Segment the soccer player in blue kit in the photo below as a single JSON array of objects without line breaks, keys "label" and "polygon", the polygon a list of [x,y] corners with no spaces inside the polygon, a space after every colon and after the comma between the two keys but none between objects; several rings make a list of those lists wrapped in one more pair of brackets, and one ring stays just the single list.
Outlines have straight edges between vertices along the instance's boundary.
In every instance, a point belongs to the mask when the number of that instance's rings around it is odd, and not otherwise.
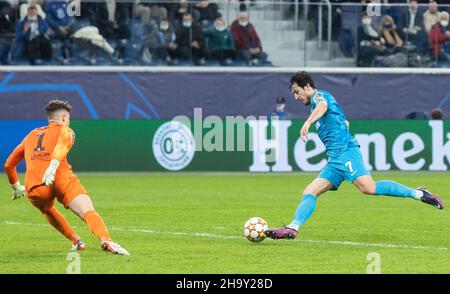
[{"label": "soccer player in blue kit", "polygon": [[331,94],[325,91],[316,89],[313,81],[309,73],[302,71],[294,74],[290,81],[291,91],[297,101],[311,106],[311,113],[300,130],[301,139],[306,141],[310,126],[314,124],[321,140],[325,145],[328,158],[328,163],[315,180],[307,186],[303,193],[303,198],[296,211],[294,218],[290,224],[281,228],[269,229],[265,232],[267,237],[274,239],[293,239],[297,236],[299,228],[307,221],[315,210],[317,197],[329,190],[337,190],[342,182],[346,180],[353,184],[363,193],[369,195],[381,195],[410,198],[421,201],[439,209],[445,208],[443,202],[437,195],[433,194],[423,187],[417,189],[413,189],[392,181],[385,180],[375,182],[365,167],[357,140],[350,134],[347,122],[342,109]]}]

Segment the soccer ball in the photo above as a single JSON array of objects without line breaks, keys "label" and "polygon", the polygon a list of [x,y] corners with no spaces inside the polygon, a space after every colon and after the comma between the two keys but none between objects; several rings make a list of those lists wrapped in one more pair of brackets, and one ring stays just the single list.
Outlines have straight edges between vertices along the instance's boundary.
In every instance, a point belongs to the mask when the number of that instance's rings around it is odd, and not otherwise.
[{"label": "soccer ball", "polygon": [[267,223],[263,218],[259,217],[251,217],[244,225],[244,234],[247,239],[252,242],[260,242],[264,240],[266,236],[265,237],[265,232],[268,228],[268,224]]}]

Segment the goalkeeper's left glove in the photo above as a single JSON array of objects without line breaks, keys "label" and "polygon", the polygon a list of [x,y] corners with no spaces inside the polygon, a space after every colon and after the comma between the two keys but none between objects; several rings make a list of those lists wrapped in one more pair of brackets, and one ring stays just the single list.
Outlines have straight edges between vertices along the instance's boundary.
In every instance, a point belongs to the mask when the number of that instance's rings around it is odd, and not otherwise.
[{"label": "goalkeeper's left glove", "polygon": [[52,159],[49,166],[45,172],[43,177],[42,181],[46,186],[51,185],[54,181],[56,171],[59,166],[60,162],[58,160],[54,159]]},{"label": "goalkeeper's left glove", "polygon": [[11,185],[12,189],[13,189],[13,193],[12,200],[20,199],[20,198],[25,196],[26,194],[26,190],[24,185],[21,185],[19,181],[18,180],[15,184]]}]

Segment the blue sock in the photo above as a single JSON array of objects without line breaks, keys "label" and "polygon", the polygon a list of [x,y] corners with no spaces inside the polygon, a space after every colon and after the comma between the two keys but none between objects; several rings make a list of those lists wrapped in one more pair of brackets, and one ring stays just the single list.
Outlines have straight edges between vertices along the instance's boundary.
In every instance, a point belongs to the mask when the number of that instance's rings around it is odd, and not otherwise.
[{"label": "blue sock", "polygon": [[382,195],[398,197],[407,197],[416,199],[420,199],[421,196],[423,196],[423,192],[415,189],[412,189],[401,184],[397,183],[393,181],[386,180],[384,181],[377,181],[376,184],[376,190],[375,194],[378,195]]},{"label": "blue sock", "polygon": [[299,227],[307,221],[315,210],[317,197],[311,194],[305,194],[295,213],[294,220],[287,227],[294,229],[298,231]]}]

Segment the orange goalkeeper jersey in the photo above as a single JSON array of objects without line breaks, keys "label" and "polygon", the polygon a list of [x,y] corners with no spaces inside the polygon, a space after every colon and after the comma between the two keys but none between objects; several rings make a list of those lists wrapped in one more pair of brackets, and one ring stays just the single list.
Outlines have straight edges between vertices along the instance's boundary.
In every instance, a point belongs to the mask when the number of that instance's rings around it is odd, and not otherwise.
[{"label": "orange goalkeeper jersey", "polygon": [[59,160],[60,164],[55,175],[55,182],[66,177],[73,175],[72,168],[68,162],[66,157],[74,143],[75,137],[73,130],[66,126],[53,122],[46,126],[32,130],[16,148],[7,159],[5,165],[5,171],[11,184],[17,183],[18,179],[16,165],[24,158],[26,163],[25,186],[28,193],[35,186],[43,185],[42,181],[44,173],[49,166],[51,159]]}]

